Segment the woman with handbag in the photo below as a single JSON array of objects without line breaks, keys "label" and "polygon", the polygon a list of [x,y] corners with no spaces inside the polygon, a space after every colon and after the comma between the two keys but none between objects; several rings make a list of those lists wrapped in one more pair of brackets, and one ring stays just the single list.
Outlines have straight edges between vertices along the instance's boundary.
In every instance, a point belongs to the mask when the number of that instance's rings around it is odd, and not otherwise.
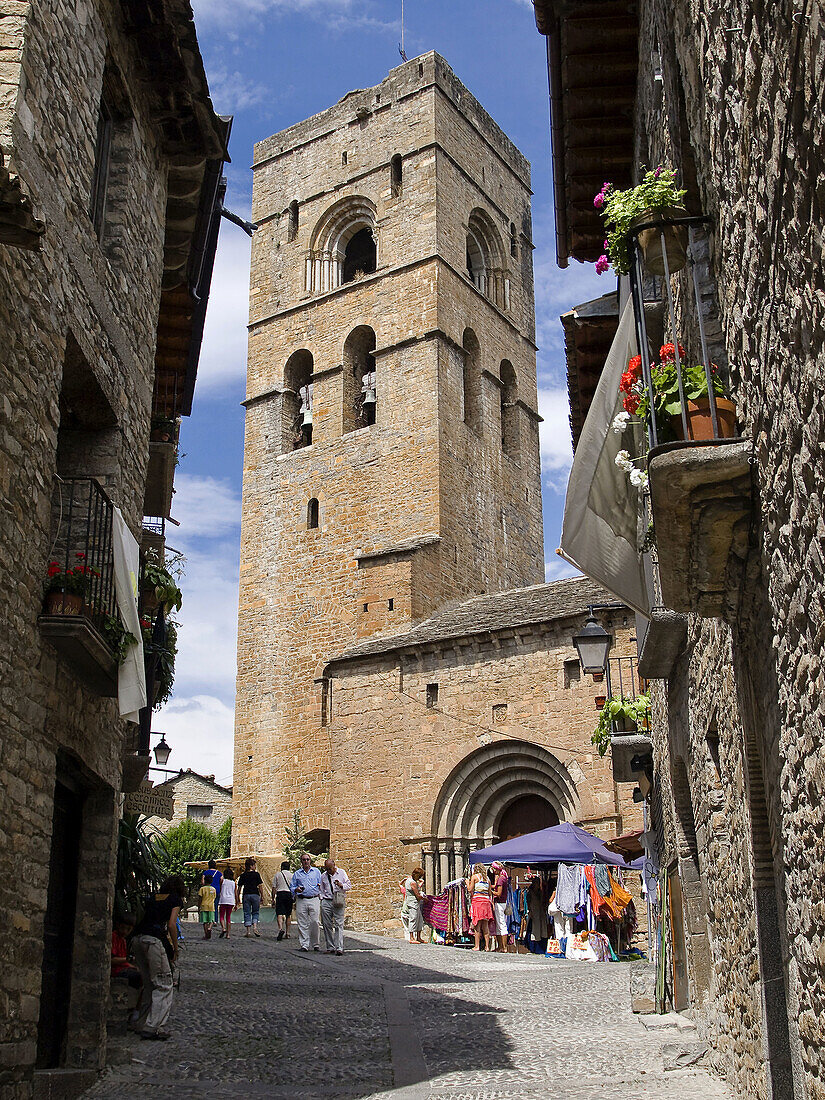
[{"label": "woman with handbag", "polygon": [[289,938],[289,932],[294,903],[291,887],[290,862],[284,859],[280,866],[280,870],[273,880],[271,894],[271,902],[274,907],[279,931],[276,939],[280,941],[284,938]]},{"label": "woman with handbag", "polygon": [[343,929],[347,894],[351,888],[351,882],[346,872],[336,866],[335,860],[328,858],[324,864],[324,871],[321,877],[320,898],[321,923],[323,928],[327,954],[334,953],[339,956],[343,954]]},{"label": "woman with handbag", "polygon": [[172,966],[176,963],[178,953],[177,920],[187,890],[182,877],[174,876],[163,881],[158,892],[148,897],[142,920],[136,927],[132,942],[132,950],[143,981],[143,990],[141,996],[141,1010],[135,1026],[144,1040],[166,1040],[171,1036],[163,1029],[170,1014],[173,998]]}]

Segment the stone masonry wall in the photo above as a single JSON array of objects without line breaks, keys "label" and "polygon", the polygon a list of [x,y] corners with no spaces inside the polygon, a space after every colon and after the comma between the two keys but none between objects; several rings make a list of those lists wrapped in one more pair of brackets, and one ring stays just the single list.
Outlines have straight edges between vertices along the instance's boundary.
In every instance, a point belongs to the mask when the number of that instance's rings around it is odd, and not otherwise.
[{"label": "stone masonry wall", "polygon": [[[12,33],[14,59],[23,75],[16,100],[2,89],[2,149],[47,226],[41,252],[26,252],[0,246],[0,331],[2,388],[0,446],[0,536],[3,546],[0,618],[7,628],[0,658],[0,711],[3,717],[3,750],[0,773],[0,904],[9,928],[0,949],[0,1092],[10,1099],[29,1095],[39,1016],[44,909],[48,882],[55,778],[69,770],[86,793],[79,873],[96,888],[79,894],[66,1066],[96,1068],[102,1064],[109,949],[108,898],[114,872],[114,835],[119,809],[122,740],[126,731],[114,702],[88,693],[37,631],[44,577],[53,537],[51,505],[56,463],[62,369],[69,335],[76,341],[117,421],[118,445],[102,467],[85,471],[100,476],[135,533],[139,531],[147,455],[156,321],[160,291],[165,208],[165,171],[136,76],[132,46],[118,31],[119,7],[103,2],[46,0],[31,4],[0,4],[0,49]],[[121,134],[129,160],[129,174],[120,173],[112,198],[119,248],[108,252],[95,238],[88,212],[100,91],[107,57],[120,68],[132,113]]]},{"label": "stone masonry wall", "polygon": [[[688,148],[693,153],[702,208],[715,222],[713,269],[716,278],[725,351],[740,423],[754,444],[753,509],[748,567],[739,584],[739,614],[731,629],[720,623],[692,624],[682,675],[687,675],[687,751],[702,870],[707,882],[714,978],[703,1015],[716,1060],[741,1096],[825,1097],[823,1047],[825,890],[820,871],[825,855],[825,824],[820,797],[824,718],[821,659],[825,538],[821,497],[825,431],[820,396],[825,359],[822,336],[825,317],[821,177],[825,33],[821,4],[797,4],[796,15],[775,5],[684,0],[674,6],[653,1],[643,6],[638,119],[652,165],[664,159],[679,166]],[[706,732],[716,721],[724,796],[708,784]],[[657,108],[649,59],[655,40],[663,51],[664,108]],[[660,770],[666,774],[676,749],[659,740]],[[753,909],[766,915],[757,928]]]},{"label": "stone masonry wall", "polygon": [[188,809],[190,805],[211,806],[213,810],[207,819],[197,818],[210,829],[217,831],[232,814],[232,793],[199,775],[184,773],[181,777],[156,786],[171,790],[174,799],[173,810],[173,817],[169,819],[155,817],[147,818],[147,826],[160,832],[164,832],[188,819]]}]

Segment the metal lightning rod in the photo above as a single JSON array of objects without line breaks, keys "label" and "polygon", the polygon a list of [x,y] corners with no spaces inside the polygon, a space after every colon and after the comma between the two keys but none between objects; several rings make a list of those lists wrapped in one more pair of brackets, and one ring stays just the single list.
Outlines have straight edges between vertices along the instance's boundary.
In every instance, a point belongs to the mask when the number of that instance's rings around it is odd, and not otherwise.
[{"label": "metal lightning rod", "polygon": [[398,47],[400,55],[405,63],[408,59],[404,47],[404,0],[401,0],[401,41]]}]

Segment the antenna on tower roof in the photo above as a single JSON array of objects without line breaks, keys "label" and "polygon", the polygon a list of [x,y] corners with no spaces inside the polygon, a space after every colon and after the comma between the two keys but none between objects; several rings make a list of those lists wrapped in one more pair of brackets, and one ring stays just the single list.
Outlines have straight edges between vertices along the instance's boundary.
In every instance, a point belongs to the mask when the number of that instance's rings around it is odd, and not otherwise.
[{"label": "antenna on tower roof", "polygon": [[405,63],[408,59],[404,46],[404,0],[401,0],[401,41],[398,46],[400,55]]}]

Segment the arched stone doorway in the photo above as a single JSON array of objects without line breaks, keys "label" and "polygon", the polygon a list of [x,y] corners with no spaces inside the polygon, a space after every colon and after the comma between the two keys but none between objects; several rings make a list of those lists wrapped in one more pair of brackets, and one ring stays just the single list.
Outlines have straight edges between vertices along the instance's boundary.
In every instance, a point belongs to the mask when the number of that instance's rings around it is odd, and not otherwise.
[{"label": "arched stone doorway", "polygon": [[559,815],[548,800],[537,794],[529,794],[516,799],[505,809],[501,816],[496,830],[500,841],[507,840],[559,824]]},{"label": "arched stone doorway", "polygon": [[510,829],[520,821],[557,823],[563,820],[578,820],[580,807],[576,786],[566,767],[548,750],[525,741],[502,740],[475,750],[458,764],[444,782],[433,811],[432,835],[423,848],[428,891],[439,890],[466,870],[470,851],[499,841],[502,823]]}]

